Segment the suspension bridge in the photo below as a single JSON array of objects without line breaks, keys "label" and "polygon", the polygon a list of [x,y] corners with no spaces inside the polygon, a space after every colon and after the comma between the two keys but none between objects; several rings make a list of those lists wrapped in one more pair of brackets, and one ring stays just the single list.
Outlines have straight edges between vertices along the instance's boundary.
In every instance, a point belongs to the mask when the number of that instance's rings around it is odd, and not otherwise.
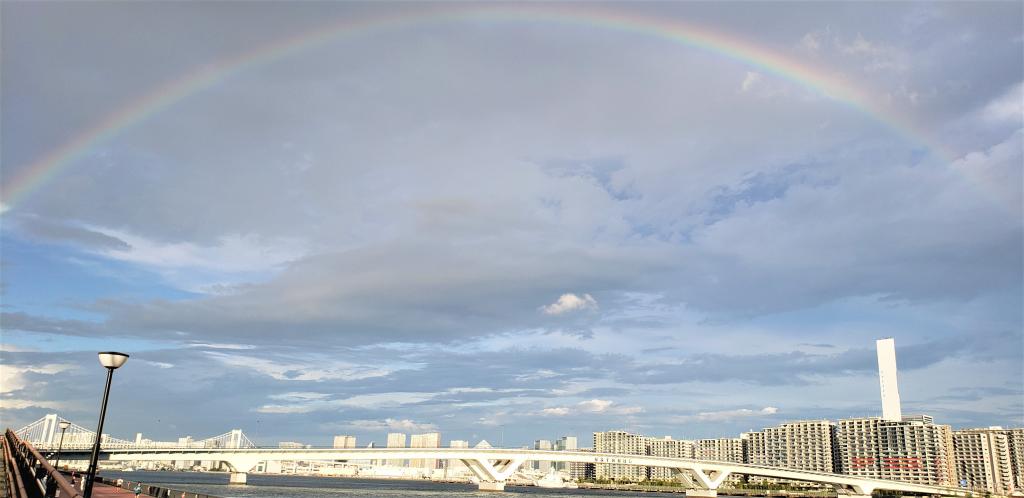
[{"label": "suspension bridge", "polygon": [[[14,432],[21,438],[40,450],[55,450],[60,446],[65,449],[91,448],[95,441],[95,432],[54,414],[49,414]],[[132,441],[116,438],[106,434],[102,435],[101,447],[105,449],[173,448],[253,448],[257,446],[239,429],[234,429],[223,434],[194,441],[191,437],[180,438],[175,441],[153,441],[139,437]],[[59,429],[60,422],[66,422],[70,425],[64,432]]]}]

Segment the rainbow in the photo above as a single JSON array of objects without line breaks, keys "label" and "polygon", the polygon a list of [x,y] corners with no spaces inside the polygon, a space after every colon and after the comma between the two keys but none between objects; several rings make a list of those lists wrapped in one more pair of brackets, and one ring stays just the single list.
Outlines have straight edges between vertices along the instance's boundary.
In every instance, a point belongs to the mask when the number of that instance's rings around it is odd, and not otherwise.
[{"label": "rainbow", "polygon": [[908,119],[890,112],[868,93],[841,77],[726,33],[674,19],[661,19],[587,5],[568,3],[552,4],[526,3],[503,5],[469,3],[417,9],[395,14],[376,15],[344,20],[301,34],[272,42],[240,55],[203,66],[130,102],[38,159],[0,188],[0,212],[10,209],[99,144],[148,119],[178,102],[215,85],[246,69],[270,63],[310,48],[347,37],[354,37],[370,32],[431,23],[474,20],[504,22],[546,22],[588,26],[653,37],[715,53],[796,83],[869,116],[896,133],[925,148],[938,158],[948,161],[953,157],[943,153],[940,145],[934,143]]}]

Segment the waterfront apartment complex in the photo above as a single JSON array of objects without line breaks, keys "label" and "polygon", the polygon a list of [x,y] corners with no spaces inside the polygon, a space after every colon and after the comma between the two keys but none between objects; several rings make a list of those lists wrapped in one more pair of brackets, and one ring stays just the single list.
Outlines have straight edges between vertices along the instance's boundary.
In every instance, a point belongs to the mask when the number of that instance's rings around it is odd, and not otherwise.
[{"label": "waterfront apartment complex", "polygon": [[[1005,430],[1000,428],[953,431],[950,425],[936,424],[928,415],[902,416],[894,340],[887,338],[876,341],[876,348],[883,416],[841,419],[837,422],[826,420],[796,421],[741,434],[740,438],[701,439],[690,442],[612,431],[594,433],[594,450],[600,452],[660,456],[744,463],[809,471],[838,473],[867,478],[893,480],[923,485],[958,486],[981,492],[1008,494],[1024,490],[1024,429]],[[598,464],[595,470],[596,478],[640,480],[672,478],[668,471],[613,464]]]},{"label": "waterfront apartment complex", "polygon": [[745,462],[750,464],[783,467],[795,469],[822,472],[833,472],[837,470],[836,423],[826,420],[811,420],[785,423],[775,427],[769,427],[759,431],[741,434],[744,448]]},{"label": "waterfront apartment complex", "polygon": [[977,491],[1008,495],[1016,490],[1024,490],[1024,429],[1003,429],[999,426],[985,429],[969,429],[953,431],[956,471],[958,482],[961,486]]},{"label": "waterfront apartment complex", "polygon": [[741,463],[745,462],[744,453],[744,444],[742,438],[716,438],[714,439],[699,439],[694,442],[695,454],[695,459]]},{"label": "waterfront apartment complex", "polygon": [[[660,438],[647,438],[646,442],[648,455],[675,458],[694,458],[695,454],[695,447],[692,441],[674,439],[668,436]],[[673,478],[674,470],[663,467],[649,468],[648,477],[655,480],[668,480]]]},{"label": "waterfront apartment complex", "polygon": [[839,420],[837,437],[840,460],[837,469],[845,474],[871,478],[888,479],[927,485],[954,486],[956,482],[952,429],[949,425],[934,424],[930,416],[905,417],[898,422],[876,417],[845,419]]},{"label": "waterfront apartment complex", "polygon": [[[593,436],[594,451],[600,453],[610,453],[636,455],[646,455],[647,449],[646,442],[648,438],[642,435],[629,433],[624,431],[607,431],[603,432],[595,432]],[[613,479],[638,481],[647,479],[647,473],[645,468],[637,466],[607,463],[597,463],[595,467],[595,478],[600,479]]]}]

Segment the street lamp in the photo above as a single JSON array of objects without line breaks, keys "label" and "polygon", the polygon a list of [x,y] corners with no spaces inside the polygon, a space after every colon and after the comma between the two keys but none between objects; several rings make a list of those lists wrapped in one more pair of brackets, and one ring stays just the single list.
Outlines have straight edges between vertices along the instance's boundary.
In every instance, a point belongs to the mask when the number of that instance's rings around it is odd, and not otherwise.
[{"label": "street lamp", "polygon": [[58,424],[61,431],[61,435],[57,454],[55,459],[54,468],[59,470],[59,461],[65,432],[70,425],[70,422],[62,420]]},{"label": "street lamp", "polygon": [[83,498],[91,498],[92,489],[97,469],[103,427],[113,372],[127,361],[129,355],[117,352],[100,352],[98,355],[100,364],[107,369],[107,377],[101,407],[98,425],[87,474],[86,480],[84,484],[83,493]]}]

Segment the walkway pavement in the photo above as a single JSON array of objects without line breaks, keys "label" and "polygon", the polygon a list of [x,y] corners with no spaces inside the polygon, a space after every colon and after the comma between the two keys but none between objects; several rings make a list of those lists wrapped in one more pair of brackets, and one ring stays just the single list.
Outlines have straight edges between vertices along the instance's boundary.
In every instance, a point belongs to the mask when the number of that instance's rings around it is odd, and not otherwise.
[{"label": "walkway pavement", "polygon": [[130,491],[115,486],[111,486],[97,482],[94,485],[92,495],[94,497],[130,497],[134,498],[134,493]]}]

